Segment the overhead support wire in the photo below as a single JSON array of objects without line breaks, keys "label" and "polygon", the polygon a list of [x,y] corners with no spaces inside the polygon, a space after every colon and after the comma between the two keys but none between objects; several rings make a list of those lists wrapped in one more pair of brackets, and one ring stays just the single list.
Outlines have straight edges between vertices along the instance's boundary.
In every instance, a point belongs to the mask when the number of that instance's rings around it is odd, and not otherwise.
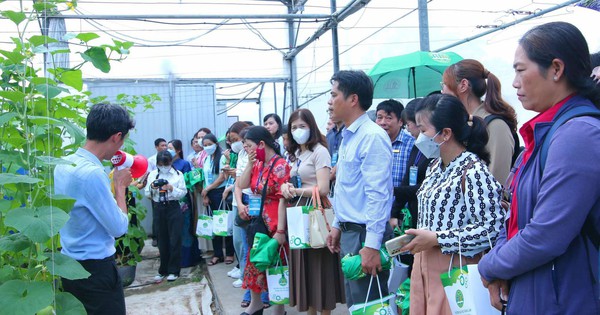
[{"label": "overhead support wire", "polygon": [[[138,20],[155,19],[159,20],[164,19],[168,20],[169,19],[326,19],[332,17],[327,14],[248,14],[231,14],[209,15],[205,14],[197,15],[178,15],[174,14],[158,15],[90,15],[78,14],[76,15],[69,15],[53,16],[53,18],[72,19],[82,19],[105,20]],[[371,1],[369,0],[359,0],[362,1]]]},{"label": "overhead support wire", "polygon": [[[330,18],[309,38],[302,44],[297,46],[289,51],[283,58],[289,60],[293,58],[301,51],[328,31],[346,18],[359,10],[368,4],[371,0],[355,0],[340,10],[332,14]],[[302,17],[307,18],[308,15],[301,15]]]},{"label": "overhead support wire", "polygon": [[523,22],[543,15],[570,5],[575,4],[581,2],[581,0],[571,0],[547,9],[538,11],[530,15],[512,22],[500,25],[498,27],[464,39],[449,45],[433,50],[433,52],[440,52],[451,48],[457,46],[461,45],[468,42],[490,34],[507,28]]}]

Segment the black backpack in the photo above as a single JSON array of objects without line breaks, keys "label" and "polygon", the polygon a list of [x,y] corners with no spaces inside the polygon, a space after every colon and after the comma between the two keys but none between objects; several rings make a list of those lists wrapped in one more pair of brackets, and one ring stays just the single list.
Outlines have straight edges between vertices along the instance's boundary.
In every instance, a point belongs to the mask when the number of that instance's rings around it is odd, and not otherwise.
[{"label": "black backpack", "polygon": [[[514,147],[512,159],[511,163],[511,167],[514,166],[515,162],[521,153],[524,149],[525,148],[520,145],[520,141],[516,131],[512,130],[511,129],[511,133],[513,137],[514,141]],[[503,120],[506,124],[510,126],[504,117],[499,115],[494,114],[490,114],[484,118],[484,121],[487,127],[494,119],[499,119]]]}]

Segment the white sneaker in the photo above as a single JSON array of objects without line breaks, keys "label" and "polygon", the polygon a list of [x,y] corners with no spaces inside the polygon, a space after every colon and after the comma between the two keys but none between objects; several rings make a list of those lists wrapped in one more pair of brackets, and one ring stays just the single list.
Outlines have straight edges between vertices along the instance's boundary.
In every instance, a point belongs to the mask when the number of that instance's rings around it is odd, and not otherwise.
[{"label": "white sneaker", "polygon": [[[237,278],[232,275],[235,275],[233,274],[239,273],[239,268],[235,267],[226,274],[230,277]],[[238,278],[240,277],[236,277]]]},{"label": "white sneaker", "polygon": [[238,271],[232,273],[230,276],[232,278],[238,279],[242,278],[242,273],[240,269],[236,270]]},{"label": "white sneaker", "polygon": [[240,279],[238,279],[232,283],[233,287],[238,288],[240,288],[242,285],[242,280]]},{"label": "white sneaker", "polygon": [[173,281],[177,280],[179,276],[178,276],[174,274],[169,274],[167,278],[167,281]]},{"label": "white sneaker", "polygon": [[153,280],[158,283],[158,282],[162,282],[164,278],[164,276],[159,274],[160,275],[156,275]]}]

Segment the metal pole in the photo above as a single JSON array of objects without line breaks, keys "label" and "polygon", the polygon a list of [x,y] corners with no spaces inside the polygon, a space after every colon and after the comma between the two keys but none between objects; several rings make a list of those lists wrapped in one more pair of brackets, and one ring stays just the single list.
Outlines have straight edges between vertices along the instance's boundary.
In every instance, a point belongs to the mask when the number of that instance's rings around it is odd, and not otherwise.
[{"label": "metal pole", "polygon": [[189,15],[170,15],[166,14],[144,15],[96,15],[74,14],[72,15],[66,15],[54,16],[52,17],[63,19],[82,19],[105,20],[129,20],[168,19],[325,19],[330,18],[330,15],[322,14],[233,14],[209,15],[205,14]]},{"label": "metal pole", "polygon": [[497,31],[505,29],[509,27],[520,23],[534,18],[556,10],[579,2],[582,0],[571,0],[555,6],[548,9],[542,10],[533,14],[518,20],[505,24],[501,25],[496,28],[479,34],[462,40],[444,47],[432,51],[434,52],[438,52],[460,45],[481,37],[488,35]]},{"label": "metal pole", "polygon": [[275,114],[278,114],[277,97],[276,88],[276,84],[277,83],[273,82],[273,92],[274,106],[274,110]]},{"label": "metal pole", "polygon": [[286,59],[290,59],[297,55],[300,51],[307,47],[309,44],[318,39],[322,35],[332,28],[333,25],[336,25],[347,17],[353,14],[368,4],[372,0],[354,0],[344,8],[332,14],[330,18],[303,44],[299,45],[286,54],[284,58]]},{"label": "metal pole", "polygon": [[[170,127],[171,135],[171,139],[175,139],[175,89],[175,85],[173,81],[173,73],[169,73],[169,105],[170,119],[171,129]],[[213,111],[214,113],[214,109],[213,107]]]},{"label": "metal pole", "polygon": [[287,88],[288,82],[284,82],[283,93],[283,104],[282,113],[282,117],[284,117],[286,116],[287,98]]},{"label": "metal pole", "polygon": [[[292,112],[296,109],[298,103],[297,86],[297,73],[295,55],[290,58],[286,58],[287,63],[288,63],[290,79],[290,84],[291,98],[290,102]],[[294,31],[294,22],[292,19],[288,19],[288,39],[290,50],[292,50],[294,46],[294,38],[295,40]],[[292,5],[288,5],[288,13],[293,11]]]},{"label": "metal pole", "polygon": [[[332,39],[333,59],[333,73],[337,73],[339,70],[339,46],[338,39],[337,26],[337,22],[334,23],[331,28]],[[333,14],[337,11],[336,4],[336,0],[332,0],[330,1],[331,5],[331,13]]]},{"label": "metal pole", "polygon": [[427,0],[418,0],[419,25],[420,45],[420,51],[430,51],[429,38],[428,14],[427,7]]}]

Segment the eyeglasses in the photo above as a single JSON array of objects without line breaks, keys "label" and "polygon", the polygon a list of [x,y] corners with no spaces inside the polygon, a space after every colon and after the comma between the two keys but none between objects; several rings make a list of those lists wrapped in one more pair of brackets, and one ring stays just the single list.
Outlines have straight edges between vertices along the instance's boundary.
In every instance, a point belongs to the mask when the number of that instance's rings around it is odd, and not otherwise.
[{"label": "eyeglasses", "polygon": [[442,81],[441,83],[440,81],[440,85],[441,89],[443,89],[445,85],[446,84]]}]

